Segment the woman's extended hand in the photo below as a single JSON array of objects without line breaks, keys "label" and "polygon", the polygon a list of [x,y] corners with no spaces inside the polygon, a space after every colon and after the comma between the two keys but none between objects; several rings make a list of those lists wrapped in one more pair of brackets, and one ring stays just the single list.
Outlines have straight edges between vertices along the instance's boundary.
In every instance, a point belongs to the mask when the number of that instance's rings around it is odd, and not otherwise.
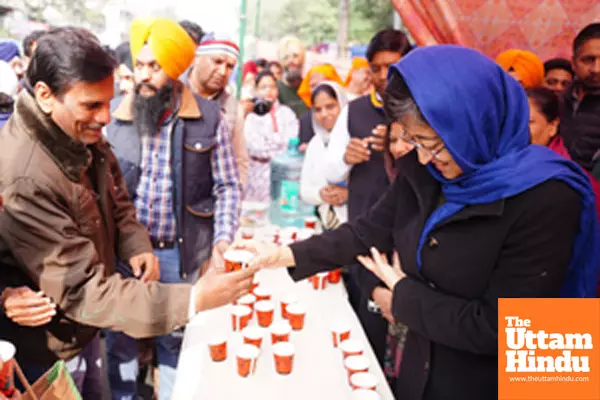
[{"label": "woman's extended hand", "polygon": [[249,267],[258,266],[261,268],[270,268],[291,267],[295,267],[295,261],[293,253],[289,246],[280,246],[270,243],[266,243],[255,240],[246,240],[237,242],[232,245],[232,248],[246,250],[252,252],[255,256],[249,263]]},{"label": "woman's extended hand", "polygon": [[406,275],[402,270],[402,269],[398,253],[394,250],[392,266],[389,263],[386,254],[381,253],[373,247],[371,250],[371,257],[365,256],[358,256],[357,258],[360,263],[377,276],[380,280],[384,282],[389,289],[393,290],[397,282],[406,277]]}]

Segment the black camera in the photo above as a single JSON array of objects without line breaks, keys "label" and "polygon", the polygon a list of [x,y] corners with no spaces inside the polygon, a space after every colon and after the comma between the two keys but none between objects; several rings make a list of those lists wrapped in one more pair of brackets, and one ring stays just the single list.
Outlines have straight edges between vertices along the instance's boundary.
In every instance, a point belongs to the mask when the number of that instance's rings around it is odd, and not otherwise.
[{"label": "black camera", "polygon": [[253,105],[253,112],[258,115],[261,116],[265,115],[269,113],[273,105],[271,101],[261,98],[256,97],[252,99]]}]

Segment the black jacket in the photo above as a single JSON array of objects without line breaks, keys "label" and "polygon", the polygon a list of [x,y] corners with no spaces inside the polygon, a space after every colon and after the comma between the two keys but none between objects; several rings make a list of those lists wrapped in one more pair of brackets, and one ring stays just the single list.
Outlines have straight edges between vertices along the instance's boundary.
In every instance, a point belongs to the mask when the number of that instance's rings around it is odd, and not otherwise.
[{"label": "black jacket", "polygon": [[430,235],[422,252],[423,268],[419,271],[416,264],[417,245],[424,223],[440,202],[440,186],[417,161],[414,152],[398,162],[401,173],[384,196],[366,215],[329,233],[292,245],[297,267],[289,270],[294,279],[301,279],[336,265],[351,263],[358,254],[367,254],[371,245],[382,251],[398,250],[404,271],[409,275],[394,287],[393,313],[397,321],[405,323],[409,330],[396,392],[403,400],[436,399],[484,400],[497,398],[497,299],[501,297],[557,297],[567,269],[575,236],[579,228],[581,205],[579,194],[560,181],[548,181],[516,196],[485,205],[469,206],[437,226]]},{"label": "black jacket", "polygon": [[586,94],[581,101],[577,102],[573,94],[577,86],[577,81],[563,93],[563,110],[559,130],[572,159],[590,172],[593,167],[593,157],[600,149],[600,93],[592,94]]}]

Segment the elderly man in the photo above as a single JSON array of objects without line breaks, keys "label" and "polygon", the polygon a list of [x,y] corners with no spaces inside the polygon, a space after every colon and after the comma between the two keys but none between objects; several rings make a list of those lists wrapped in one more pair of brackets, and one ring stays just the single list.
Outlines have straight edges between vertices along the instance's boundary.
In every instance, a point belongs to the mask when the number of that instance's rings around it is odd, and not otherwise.
[{"label": "elderly man", "polygon": [[298,96],[297,91],[300,84],[303,78],[303,71],[306,51],[304,46],[298,38],[291,36],[287,36],[282,39],[279,46],[278,53],[280,59],[284,70],[283,80],[278,82],[279,96],[279,101],[292,109],[298,118],[305,114],[308,110],[308,108],[302,99]]},{"label": "elderly man", "polygon": [[[134,92],[115,101],[112,123],[107,127],[107,137],[114,148],[139,220],[148,229],[153,248],[160,261],[161,281],[178,283],[194,281],[200,273],[202,265],[211,257],[212,265],[223,265],[223,254],[233,240],[239,219],[241,200],[241,189],[227,123],[218,104],[197,96],[178,79],[194,60],[196,45],[178,23],[164,19],[140,19],[132,22],[130,39],[135,85]],[[108,338],[109,375],[114,399],[132,398],[135,394],[135,378],[138,371],[136,342],[121,333],[111,333]],[[160,399],[168,399],[171,393],[183,335],[183,330],[156,338],[160,377]]]},{"label": "elderly man", "polygon": [[229,130],[232,135],[232,142],[242,186],[246,185],[249,163],[249,159],[243,132],[244,116],[242,110],[238,108],[239,103],[237,99],[226,90],[230,77],[238,61],[239,51],[237,44],[227,38],[214,33],[207,33],[197,48],[195,61],[191,70],[182,80],[188,84],[195,94],[203,98],[216,101],[219,105],[225,117]]},{"label": "elderly man", "polygon": [[[58,359],[65,359],[77,383],[83,384],[81,377],[90,366],[81,356],[82,350],[95,349],[94,368],[99,371],[98,328],[114,329],[139,338],[166,334],[186,324],[196,312],[225,304],[250,290],[253,270],[237,274],[221,274],[212,269],[195,283],[164,284],[155,281],[159,275],[159,263],[145,227],[136,220],[136,209],[130,200],[124,178],[109,144],[104,140],[102,129],[110,120],[110,101],[114,94],[114,69],[116,64],[90,32],[73,28],[62,28],[51,31],[40,39],[26,75],[26,89],[19,95],[15,111],[0,133],[0,194],[3,198],[3,210],[0,214],[0,284],[4,287],[30,289],[4,290],[0,303],[4,312],[0,317],[0,338],[14,343],[17,348],[17,358],[30,381],[34,381]],[[115,272],[116,257],[128,263],[122,266],[141,279],[125,279]],[[22,315],[39,313],[40,317],[33,320]],[[91,399],[97,398],[100,388],[96,387]]]}]

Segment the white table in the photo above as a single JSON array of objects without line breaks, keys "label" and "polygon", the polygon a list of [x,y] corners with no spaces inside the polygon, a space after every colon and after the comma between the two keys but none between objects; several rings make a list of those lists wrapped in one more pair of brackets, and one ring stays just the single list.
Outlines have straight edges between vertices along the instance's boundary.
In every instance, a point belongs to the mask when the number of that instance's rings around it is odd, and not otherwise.
[{"label": "white table", "polygon": [[[293,331],[290,340],[296,347],[293,372],[287,376],[278,375],[275,370],[269,333],[265,335],[255,375],[244,379],[238,375],[235,354],[242,342],[241,335],[231,329],[230,305],[199,314],[187,325],[177,371],[173,399],[226,400],[341,400],[348,399],[351,393],[340,350],[333,347],[330,327],[333,321],[340,318],[346,320],[352,328],[351,338],[360,340],[365,344],[366,356],[371,360],[370,371],[379,378],[378,392],[383,400],[394,400],[393,396],[358,319],[347,300],[343,283],[328,286],[325,291],[315,291],[307,280],[294,283],[285,269],[259,271],[255,279],[271,290],[276,304],[275,320],[279,320],[279,300],[284,294],[292,292],[308,307],[303,331]],[[217,332],[228,333],[228,359],[219,363],[212,362],[209,355],[207,340]],[[255,315],[250,325],[257,324]]]}]

